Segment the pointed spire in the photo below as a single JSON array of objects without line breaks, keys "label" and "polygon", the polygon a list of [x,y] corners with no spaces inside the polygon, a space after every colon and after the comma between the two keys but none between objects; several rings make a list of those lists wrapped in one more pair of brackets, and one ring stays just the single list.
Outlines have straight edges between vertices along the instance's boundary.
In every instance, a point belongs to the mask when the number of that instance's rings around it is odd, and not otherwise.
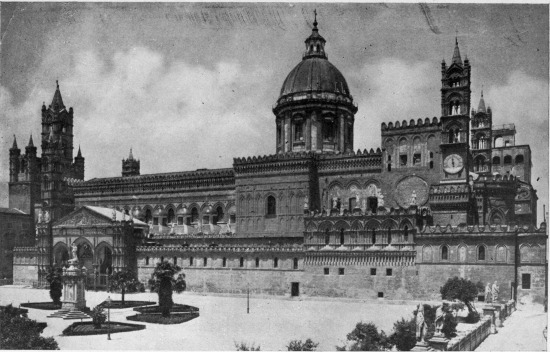
[{"label": "pointed spire", "polygon": [[316,9],[314,9],[314,23],[313,21],[314,30],[318,30],[317,27],[318,23],[317,22],[317,18],[316,20],[317,14]]},{"label": "pointed spire", "polygon": [[134,158],[133,157],[132,148],[130,148],[129,156],[128,160],[133,160]]},{"label": "pointed spire", "polygon": [[452,63],[455,63],[459,65],[462,65],[462,60],[460,54],[457,37],[455,37],[455,46],[452,61]]},{"label": "pointed spire", "polygon": [[50,106],[53,111],[60,111],[64,109],[65,107],[63,103],[62,97],[61,95],[58,81],[56,79],[56,90],[54,96],[52,100],[51,106]]},{"label": "pointed spire", "polygon": [[484,103],[483,92],[483,87],[481,91],[481,96],[478,107],[478,112],[486,112],[485,101]]},{"label": "pointed spire", "polygon": [[77,158],[83,158],[81,153],[81,149],[79,144],[78,154],[77,152]]},{"label": "pointed spire", "polygon": [[28,145],[28,147],[34,147],[33,138],[32,139],[32,135],[31,133]]},{"label": "pointed spire", "polygon": [[16,138],[16,137],[14,133],[14,138],[13,145],[11,149],[18,149]]}]

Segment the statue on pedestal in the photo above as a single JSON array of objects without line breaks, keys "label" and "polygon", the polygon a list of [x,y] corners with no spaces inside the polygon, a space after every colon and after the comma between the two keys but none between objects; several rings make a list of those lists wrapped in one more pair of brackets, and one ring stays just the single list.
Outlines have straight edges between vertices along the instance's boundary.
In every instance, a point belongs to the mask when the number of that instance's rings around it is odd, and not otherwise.
[{"label": "statue on pedestal", "polygon": [[499,287],[496,280],[492,286],[492,302],[494,303],[498,303],[499,289]]},{"label": "statue on pedestal", "polygon": [[72,251],[72,257],[71,259],[75,260],[77,259],[77,255],[78,247],[76,243],[74,242],[73,242],[71,247]]},{"label": "statue on pedestal", "polygon": [[43,212],[41,209],[38,213],[38,223],[42,223],[43,221]]},{"label": "statue on pedestal", "polygon": [[427,323],[425,322],[424,311],[424,305],[419,303],[416,318],[416,340],[420,342],[425,342],[425,337],[427,329]]},{"label": "statue on pedestal", "polygon": [[443,336],[443,334],[442,330],[444,326],[445,312],[443,308],[444,304],[442,305],[437,308],[434,321],[435,329],[434,337],[438,337]]},{"label": "statue on pedestal", "polygon": [[416,199],[417,199],[416,191],[414,189],[412,192],[410,205],[412,206],[413,205],[417,205]]},{"label": "statue on pedestal", "polygon": [[46,210],[44,214],[44,222],[49,223],[50,221],[50,216],[49,211]]},{"label": "statue on pedestal", "polygon": [[491,301],[492,296],[491,293],[492,292],[491,288],[491,284],[489,283],[488,282],[485,288],[485,303],[490,303]]}]

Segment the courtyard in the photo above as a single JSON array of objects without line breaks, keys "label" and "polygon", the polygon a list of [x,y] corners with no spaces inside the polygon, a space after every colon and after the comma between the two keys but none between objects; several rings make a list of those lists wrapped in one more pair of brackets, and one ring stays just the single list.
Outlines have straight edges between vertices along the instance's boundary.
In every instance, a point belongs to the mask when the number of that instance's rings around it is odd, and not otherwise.
[{"label": "courtyard", "polygon": [[[392,330],[393,323],[402,317],[410,318],[415,307],[414,303],[400,304],[382,304],[345,300],[328,300],[268,298],[250,298],[250,314],[246,314],[247,306],[247,297],[233,297],[205,296],[190,292],[173,295],[174,302],[195,306],[200,309],[200,316],[184,324],[168,325],[146,324],[146,329],[141,331],[113,334],[110,342],[105,335],[70,337],[72,336],[60,336],[62,330],[76,321],[47,318],[51,311],[30,309],[28,315],[31,319],[48,323],[43,336],[53,336],[59,344],[60,349],[135,350],[235,350],[234,343],[243,341],[250,344],[260,345],[262,350],[286,350],[285,346],[290,340],[311,338],[319,343],[318,350],[334,350],[336,345],[343,345],[346,336],[359,321],[371,321],[388,333]],[[11,303],[15,306],[27,302],[49,301],[49,291],[45,290],[7,286],[1,286],[0,291],[0,304],[5,305]],[[109,294],[112,299],[120,299],[120,294],[114,293],[86,291],[87,306],[92,308],[106,299]],[[131,309],[111,310],[111,321],[128,322],[125,317],[136,313]],[[157,301],[157,295],[147,292],[127,295],[127,299]]]},{"label": "courtyard", "polygon": [[[244,342],[261,346],[261,350],[285,350],[289,340],[310,338],[319,343],[318,350],[334,350],[336,345],[343,345],[346,336],[359,321],[372,321],[389,335],[393,327],[393,323],[402,317],[411,318],[416,302],[366,301],[339,299],[291,299],[279,297],[250,298],[250,313],[247,315],[247,297],[208,296],[190,292],[173,295],[174,302],[199,307],[200,317],[182,324],[172,325],[161,325],[145,323],[146,329],[141,331],[113,334],[109,342],[106,335],[84,336],[61,336],[61,331],[75,321],[47,317],[52,311],[29,309],[28,317],[48,324],[42,336],[53,336],[61,349],[87,350],[235,350],[235,342]],[[488,337],[476,350],[515,350],[536,351],[546,350],[546,341],[541,333],[547,324],[547,316],[540,305],[526,305],[520,304],[517,311],[507,320],[497,334]],[[20,303],[49,301],[49,291],[15,286],[0,286],[0,305],[11,304],[17,307]],[[121,299],[118,293],[86,291],[87,307],[93,307],[106,299],[110,295],[112,299]],[[125,317],[136,313],[131,309],[111,310],[111,321],[128,322]],[[127,295],[127,299],[157,301],[157,295],[148,292]]]}]

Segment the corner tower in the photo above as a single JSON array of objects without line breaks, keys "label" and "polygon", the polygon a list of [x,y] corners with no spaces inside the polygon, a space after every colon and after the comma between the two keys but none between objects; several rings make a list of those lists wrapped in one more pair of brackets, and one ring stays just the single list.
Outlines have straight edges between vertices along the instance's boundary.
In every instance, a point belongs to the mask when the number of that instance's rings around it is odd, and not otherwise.
[{"label": "corner tower", "polygon": [[325,49],[325,39],[319,34],[316,12],[311,35],[305,41],[305,51],[301,62],[289,73],[282,86],[279,97],[273,111],[276,117],[276,153],[312,151],[319,152],[344,152],[353,150],[353,136],[354,116],[357,110],[345,79],[338,69],[329,62]]},{"label": "corner tower", "polygon": [[129,157],[127,159],[123,159],[122,162],[122,175],[123,177],[130,176],[139,176],[140,174],[140,161],[135,159],[134,159],[132,151],[132,149],[130,149]]}]

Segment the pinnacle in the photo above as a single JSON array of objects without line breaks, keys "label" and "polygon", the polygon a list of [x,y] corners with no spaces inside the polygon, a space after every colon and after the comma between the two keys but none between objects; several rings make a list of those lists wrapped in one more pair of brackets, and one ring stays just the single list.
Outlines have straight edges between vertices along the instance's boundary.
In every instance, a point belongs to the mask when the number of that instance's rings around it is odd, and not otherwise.
[{"label": "pinnacle", "polygon": [[456,37],[455,38],[455,46],[453,55],[452,59],[452,63],[455,63],[459,65],[462,65],[462,61],[458,44],[458,41]]},{"label": "pinnacle", "polygon": [[132,148],[130,148],[129,157],[128,159],[131,160],[135,159],[133,157]]},{"label": "pinnacle", "polygon": [[52,98],[51,109],[54,111],[60,111],[64,109],[65,107],[63,103],[62,97],[60,92],[59,85],[58,81],[56,79],[56,90],[53,99]]},{"label": "pinnacle", "polygon": [[18,149],[16,138],[15,133],[14,136],[14,140],[13,144],[12,149]]},{"label": "pinnacle", "polygon": [[81,149],[79,144],[78,154],[77,152],[77,158],[82,158]]},{"label": "pinnacle", "polygon": [[28,147],[34,147],[33,138],[32,139],[32,135],[31,133],[28,145]]}]

